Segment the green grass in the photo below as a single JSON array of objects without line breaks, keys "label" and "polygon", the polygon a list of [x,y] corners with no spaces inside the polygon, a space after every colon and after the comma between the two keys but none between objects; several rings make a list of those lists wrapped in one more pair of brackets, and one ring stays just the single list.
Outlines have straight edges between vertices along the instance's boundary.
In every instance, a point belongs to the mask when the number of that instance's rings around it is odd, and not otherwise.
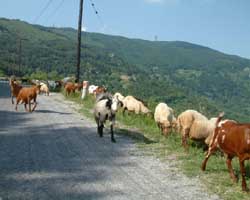
[{"label": "green grass", "polygon": [[[229,176],[226,164],[225,159],[219,152],[215,155],[211,156],[207,164],[207,170],[203,173],[200,168],[205,153],[203,150],[196,142],[189,141],[189,151],[186,153],[181,145],[181,138],[179,134],[173,133],[166,137],[161,135],[153,119],[145,115],[127,114],[123,115],[120,110],[117,114],[117,125],[115,130],[115,134],[127,135],[135,140],[139,148],[144,150],[145,154],[149,154],[161,159],[164,162],[169,162],[173,158],[176,162],[176,167],[182,171],[189,177],[198,177],[204,184],[211,194],[216,193],[223,199],[236,200],[247,200],[250,198],[248,194],[241,191],[241,176],[238,183],[233,183]],[[79,94],[74,94],[66,98],[81,104],[80,112],[93,120],[93,115],[91,111],[94,105],[95,99],[90,95],[82,101]],[[233,168],[235,171],[240,177],[238,160],[236,157],[233,161]],[[250,173],[249,163],[246,162],[248,189],[250,186]]]}]

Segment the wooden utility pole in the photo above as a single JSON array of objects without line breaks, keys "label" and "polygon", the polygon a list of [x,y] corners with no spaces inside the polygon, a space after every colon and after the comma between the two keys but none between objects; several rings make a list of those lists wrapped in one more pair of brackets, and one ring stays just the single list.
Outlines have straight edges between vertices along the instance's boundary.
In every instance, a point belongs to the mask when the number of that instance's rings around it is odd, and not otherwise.
[{"label": "wooden utility pole", "polygon": [[21,38],[21,36],[19,36],[18,38],[19,42],[18,40],[19,45],[17,46],[19,46],[18,49],[18,76],[20,77],[21,76],[21,72],[22,58],[22,41],[27,40],[26,38]]},{"label": "wooden utility pole", "polygon": [[76,82],[79,83],[80,79],[79,81],[80,77],[80,66],[81,50],[81,42],[82,22],[83,6],[83,0],[80,0],[79,18],[78,23],[78,36],[77,51],[77,62],[76,77]]},{"label": "wooden utility pole", "polygon": [[22,40],[20,36],[19,37],[19,49],[18,64],[18,76],[20,77],[21,76],[20,72],[21,68],[21,62],[22,48],[22,43],[21,45],[22,41]]}]

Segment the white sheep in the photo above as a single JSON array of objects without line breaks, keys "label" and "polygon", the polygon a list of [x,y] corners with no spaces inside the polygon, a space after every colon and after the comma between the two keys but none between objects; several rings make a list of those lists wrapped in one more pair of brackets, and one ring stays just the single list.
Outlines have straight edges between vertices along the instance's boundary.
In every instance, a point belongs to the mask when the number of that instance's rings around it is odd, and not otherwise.
[{"label": "white sheep", "polygon": [[108,95],[103,95],[99,98],[95,105],[94,110],[94,115],[97,126],[97,131],[100,137],[103,137],[103,130],[106,120],[109,120],[111,123],[110,128],[111,136],[111,140],[112,142],[116,142],[114,138],[113,127],[115,124],[115,115],[118,109],[119,103],[120,102],[117,97],[108,98],[110,97],[109,93]]},{"label": "white sheep", "polygon": [[173,109],[169,107],[168,106],[166,103],[160,103],[156,106],[154,116],[155,121],[160,129],[162,134],[167,135],[171,130],[176,122],[176,118],[175,120]]},{"label": "white sheep", "polygon": [[151,111],[144,105],[142,101],[138,100],[132,96],[127,96],[123,99],[122,103],[123,101],[123,115],[127,109],[130,112],[135,112],[137,114],[141,113],[146,114],[151,113]]},{"label": "white sheep", "polygon": [[179,115],[177,119],[177,128],[178,132],[180,132],[182,136],[182,144],[186,149],[187,147],[187,138],[189,137],[189,133],[192,125],[195,120],[208,120],[205,116],[198,112],[194,110],[186,110]]}]

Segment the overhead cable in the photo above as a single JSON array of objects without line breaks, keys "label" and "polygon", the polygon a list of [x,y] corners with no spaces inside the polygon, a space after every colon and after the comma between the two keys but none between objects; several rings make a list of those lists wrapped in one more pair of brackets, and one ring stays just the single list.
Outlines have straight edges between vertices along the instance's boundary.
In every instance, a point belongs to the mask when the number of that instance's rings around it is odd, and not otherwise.
[{"label": "overhead cable", "polygon": [[54,0],[49,0],[39,14],[35,19],[34,22],[35,24],[44,13],[52,2]]}]

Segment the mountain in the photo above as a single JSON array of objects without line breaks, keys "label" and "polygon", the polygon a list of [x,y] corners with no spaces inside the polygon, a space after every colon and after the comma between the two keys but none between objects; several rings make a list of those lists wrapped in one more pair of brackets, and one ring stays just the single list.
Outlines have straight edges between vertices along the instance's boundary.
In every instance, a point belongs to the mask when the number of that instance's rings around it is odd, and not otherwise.
[{"label": "mountain", "polygon": [[[232,55],[228,55],[210,48],[197,45],[186,42],[176,41],[169,42],[165,41],[149,41],[137,39],[130,39],[119,36],[112,36],[96,33],[88,33],[84,32],[82,38],[81,75],[82,79],[86,79],[96,84],[102,84],[107,86],[112,91],[120,91],[125,94],[131,94],[148,100],[152,106],[161,101],[165,101],[179,113],[185,109],[195,109],[207,114],[209,116],[216,116],[220,110],[226,111],[228,117],[243,121],[248,121],[248,117],[250,113],[250,108],[248,105],[248,99],[250,99],[250,60]],[[76,44],[77,32],[71,28],[63,28],[45,27],[37,25],[32,25],[19,20],[12,20],[0,18],[0,72],[9,75],[13,73],[18,73],[19,50],[21,38],[21,59],[22,63],[20,75],[28,75],[32,77],[42,74],[52,78],[59,75],[66,76],[71,75],[75,73]]]}]

